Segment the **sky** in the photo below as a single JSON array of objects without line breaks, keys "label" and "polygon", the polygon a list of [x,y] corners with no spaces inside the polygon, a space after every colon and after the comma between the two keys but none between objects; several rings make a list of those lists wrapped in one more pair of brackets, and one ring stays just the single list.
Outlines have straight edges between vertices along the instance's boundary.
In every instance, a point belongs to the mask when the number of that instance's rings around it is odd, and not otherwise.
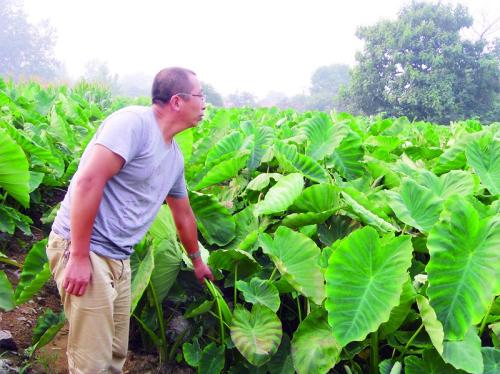
[{"label": "sky", "polygon": [[[338,63],[355,65],[355,52],[362,49],[362,42],[355,37],[356,27],[371,25],[383,19],[395,19],[400,8],[408,4],[408,0],[363,1],[359,0],[196,0],[182,1],[160,0],[122,1],[110,0],[24,0],[24,8],[33,23],[47,18],[57,34],[56,57],[65,64],[68,74],[75,79],[84,73],[86,63],[95,59],[106,62],[111,71],[119,75],[143,73],[151,76],[166,66],[182,66],[195,71],[201,80],[212,85],[221,94],[248,91],[261,98],[270,92],[281,92],[290,95],[308,92],[311,75],[318,67]],[[453,4],[460,3],[468,7],[479,28],[482,20],[493,21],[500,16],[500,1],[488,0],[442,1]]]}]

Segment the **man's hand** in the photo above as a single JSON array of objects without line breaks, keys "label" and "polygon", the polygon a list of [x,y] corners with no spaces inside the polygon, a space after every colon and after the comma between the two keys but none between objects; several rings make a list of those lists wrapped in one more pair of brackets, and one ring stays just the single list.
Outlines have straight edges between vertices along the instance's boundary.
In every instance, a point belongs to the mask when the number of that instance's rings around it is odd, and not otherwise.
[{"label": "man's hand", "polygon": [[205,264],[201,258],[198,258],[193,260],[194,273],[200,284],[204,284],[204,279],[206,278],[212,281],[214,281],[214,277],[209,267]]},{"label": "man's hand", "polygon": [[67,293],[77,296],[81,296],[85,293],[87,286],[90,281],[91,275],[91,268],[90,259],[88,256],[82,257],[70,256],[67,265],[66,264],[63,286]]}]

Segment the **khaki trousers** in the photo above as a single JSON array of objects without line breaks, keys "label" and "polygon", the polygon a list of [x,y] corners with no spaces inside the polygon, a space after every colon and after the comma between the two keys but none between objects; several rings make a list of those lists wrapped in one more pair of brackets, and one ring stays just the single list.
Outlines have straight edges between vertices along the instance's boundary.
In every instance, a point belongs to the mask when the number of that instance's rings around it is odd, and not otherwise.
[{"label": "khaki trousers", "polygon": [[84,294],[79,297],[68,294],[62,286],[64,279],[64,269],[69,256],[70,242],[51,231],[46,249],[51,271],[57,284],[63,305],[65,314],[69,322],[69,331],[67,351],[69,373],[74,374],[121,373],[126,358],[128,347],[131,294],[131,273],[129,260],[115,260],[90,252],[91,270],[91,279]]}]

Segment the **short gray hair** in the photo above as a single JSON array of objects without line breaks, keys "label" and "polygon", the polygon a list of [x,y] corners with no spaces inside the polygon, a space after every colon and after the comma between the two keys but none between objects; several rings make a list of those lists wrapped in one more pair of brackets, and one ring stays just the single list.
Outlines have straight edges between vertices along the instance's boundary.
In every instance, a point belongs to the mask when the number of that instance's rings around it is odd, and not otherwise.
[{"label": "short gray hair", "polygon": [[152,87],[152,104],[161,104],[168,103],[173,96],[179,93],[190,93],[193,87],[189,79],[189,75],[197,76],[193,71],[179,67],[169,67],[171,68],[166,68],[157,73],[154,79]]}]

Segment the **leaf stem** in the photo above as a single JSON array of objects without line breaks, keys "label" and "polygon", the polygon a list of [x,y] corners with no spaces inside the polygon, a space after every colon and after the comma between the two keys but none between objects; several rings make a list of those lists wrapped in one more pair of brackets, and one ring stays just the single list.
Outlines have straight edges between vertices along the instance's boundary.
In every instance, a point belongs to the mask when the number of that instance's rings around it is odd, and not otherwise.
[{"label": "leaf stem", "polygon": [[370,374],[375,374],[379,373],[378,364],[379,366],[379,343],[378,330],[371,333],[371,338],[370,336],[371,341],[370,362]]},{"label": "leaf stem", "polygon": [[276,266],[273,270],[273,271],[269,279],[269,281],[273,281],[274,276],[277,270]]},{"label": "leaf stem", "polygon": [[149,283],[149,287],[150,291],[156,311],[156,315],[159,323],[160,331],[160,338],[162,343],[162,347],[160,351],[160,362],[165,362],[168,356],[168,343],[167,343],[165,327],[164,328],[163,312],[161,306],[157,297],[156,292],[152,283]]},{"label": "leaf stem", "polygon": [[300,302],[300,296],[297,296],[297,305],[299,320],[300,323],[302,323],[302,314]]},{"label": "leaf stem", "polygon": [[424,326],[423,323],[421,325],[415,332],[408,341],[404,348],[403,349],[399,357],[399,359],[403,360],[402,359],[408,348],[419,333],[420,333]]},{"label": "leaf stem", "polygon": [[16,267],[20,269],[22,268],[22,265],[16,261],[7,257],[0,257],[0,262],[2,262]]},{"label": "leaf stem", "polygon": [[489,315],[494,302],[495,298],[493,298],[490,304],[486,314],[485,315],[480,326],[479,333],[479,337],[481,337],[483,333],[484,329],[486,325],[486,322]]},{"label": "leaf stem", "polygon": [[236,285],[238,278],[238,263],[235,264],[235,269],[234,286],[234,307],[236,307],[237,299],[237,290]]}]

